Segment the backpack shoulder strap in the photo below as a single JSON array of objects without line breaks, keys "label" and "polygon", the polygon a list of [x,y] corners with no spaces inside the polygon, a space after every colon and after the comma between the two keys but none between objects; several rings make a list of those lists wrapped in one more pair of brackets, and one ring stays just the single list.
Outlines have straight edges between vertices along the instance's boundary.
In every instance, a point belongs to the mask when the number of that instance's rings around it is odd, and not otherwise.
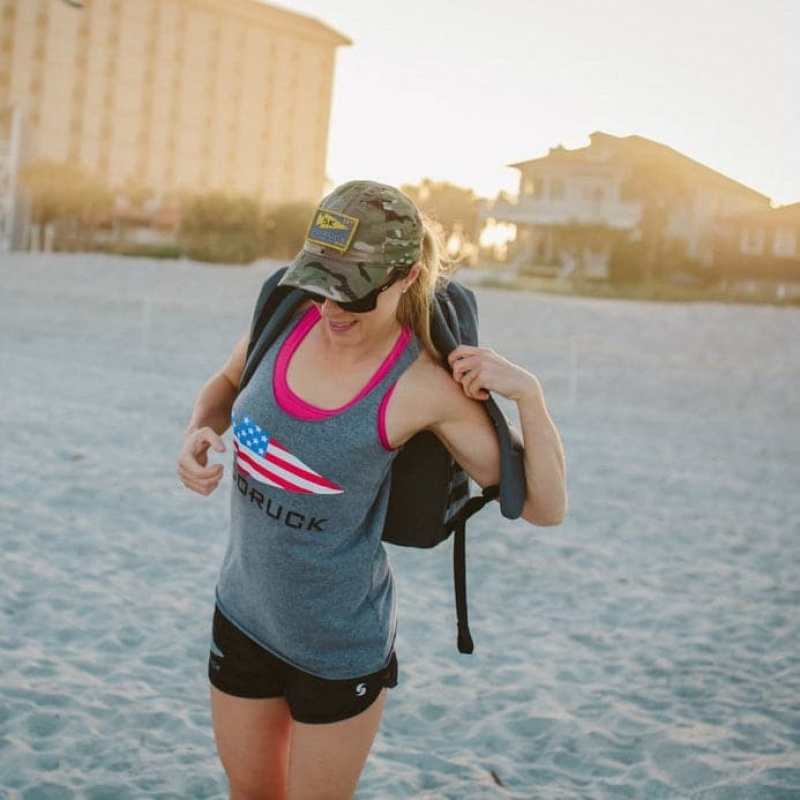
[{"label": "backpack shoulder strap", "polygon": [[240,382],[239,391],[248,383],[264,355],[304,299],[303,293],[298,289],[286,286],[280,286],[279,282],[286,270],[285,266],[272,274],[263,284],[253,313],[247,357]]},{"label": "backpack shoulder strap", "polygon": [[[521,515],[526,492],[522,441],[494,399],[490,397],[483,403],[496,431],[500,447],[501,465],[499,486],[491,486],[484,489],[482,495],[473,496],[448,524],[453,534],[453,566],[457,627],[457,645],[459,652],[467,654],[474,652],[474,643],[469,629],[466,576],[466,524],[468,519],[482,508],[492,499],[499,497],[501,512],[506,518],[517,518]],[[431,335],[435,346],[445,358],[460,344],[478,345],[478,316],[476,299],[472,291],[456,281],[451,281],[437,292],[431,315]]]},{"label": "backpack shoulder strap", "polygon": [[[445,358],[460,344],[478,346],[478,315],[476,298],[473,291],[456,281],[452,280],[437,292],[431,315],[431,333],[434,344]],[[526,495],[526,487],[523,460],[523,445],[521,439],[495,400],[489,396],[484,405],[496,431],[500,445],[501,469],[499,496],[501,512],[505,518],[516,519],[521,515]]]}]

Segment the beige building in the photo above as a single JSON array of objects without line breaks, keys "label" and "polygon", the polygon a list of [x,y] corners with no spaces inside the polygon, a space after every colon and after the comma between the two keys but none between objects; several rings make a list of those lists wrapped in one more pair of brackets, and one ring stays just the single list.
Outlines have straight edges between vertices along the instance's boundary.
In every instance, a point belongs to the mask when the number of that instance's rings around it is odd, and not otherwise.
[{"label": "beige building", "polygon": [[252,0],[77,0],[0,0],[0,105],[9,104],[23,112],[33,139],[29,148],[35,158],[77,162],[116,189],[129,182],[153,190],[163,196],[175,191],[220,189],[250,195],[268,203],[317,200],[323,191],[336,49],[351,42],[322,22]]},{"label": "beige building", "polygon": [[516,226],[514,268],[521,270],[558,270],[558,274],[569,275],[578,268],[595,277],[607,277],[613,242],[623,236],[635,242],[643,238],[679,245],[685,257],[709,267],[713,261],[715,236],[719,220],[730,214],[769,209],[769,198],[660,143],[638,136],[619,137],[599,131],[591,133],[589,146],[570,150],[558,145],[545,156],[510,165],[520,171],[519,195],[512,200],[498,199],[481,210],[484,219]]}]

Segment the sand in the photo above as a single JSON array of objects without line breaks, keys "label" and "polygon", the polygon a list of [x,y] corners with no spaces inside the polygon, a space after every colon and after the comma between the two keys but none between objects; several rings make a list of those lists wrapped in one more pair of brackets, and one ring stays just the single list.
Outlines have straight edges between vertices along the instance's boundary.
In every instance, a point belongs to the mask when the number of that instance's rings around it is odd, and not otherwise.
[{"label": "sand", "polygon": [[[472,657],[457,654],[448,544],[432,552],[390,551],[400,590],[400,687],[390,694],[382,728],[360,786],[358,798],[473,800],[493,798],[796,798],[800,786],[800,309],[596,301],[478,288],[484,341],[540,375],[568,454],[571,503],[568,520],[556,529],[536,529],[487,509],[473,523],[468,551],[471,621],[477,649]],[[77,255],[0,255],[0,432],[5,466],[0,481],[0,654],[0,797],[15,800],[226,797],[210,729],[205,672],[214,581],[225,540],[226,491],[205,499],[185,491],[174,476],[175,458],[195,393],[246,328],[255,291],[275,264],[227,267]]]}]

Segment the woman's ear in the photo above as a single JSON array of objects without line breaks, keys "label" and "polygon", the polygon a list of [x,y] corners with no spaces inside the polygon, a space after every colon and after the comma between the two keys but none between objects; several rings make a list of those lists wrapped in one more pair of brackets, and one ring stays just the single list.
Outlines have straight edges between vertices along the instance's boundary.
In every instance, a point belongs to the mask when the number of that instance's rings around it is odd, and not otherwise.
[{"label": "woman's ear", "polygon": [[417,263],[413,265],[409,271],[407,276],[403,280],[403,287],[402,291],[404,294],[416,280],[418,276],[421,269],[421,265],[418,261]]}]

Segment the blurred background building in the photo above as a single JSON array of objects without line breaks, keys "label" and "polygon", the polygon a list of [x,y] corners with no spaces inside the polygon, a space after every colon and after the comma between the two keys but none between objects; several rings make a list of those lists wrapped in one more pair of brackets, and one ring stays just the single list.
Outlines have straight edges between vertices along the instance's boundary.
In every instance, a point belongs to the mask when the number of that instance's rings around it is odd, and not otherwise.
[{"label": "blurred background building", "polygon": [[686,278],[705,276],[714,262],[721,225],[736,214],[770,211],[770,198],[664,145],[637,135],[621,137],[598,131],[591,134],[589,146],[570,150],[560,146],[552,148],[546,156],[510,165],[520,171],[519,193],[515,198],[499,198],[483,207],[482,217],[517,227],[514,254],[509,268],[524,273],[608,279],[616,265],[621,273],[630,261],[656,272],[681,274]]},{"label": "blurred background building", "polygon": [[[161,198],[175,192],[220,190],[251,196],[264,203],[313,202],[323,193],[336,49],[351,42],[347,38],[319,21],[253,0],[0,0],[0,108],[9,108],[7,121],[0,129],[0,152],[10,155],[13,129],[22,137],[15,154],[20,158],[75,163],[111,188],[139,185]],[[14,171],[5,154],[4,169]],[[9,121],[22,115],[16,129]]]}]

